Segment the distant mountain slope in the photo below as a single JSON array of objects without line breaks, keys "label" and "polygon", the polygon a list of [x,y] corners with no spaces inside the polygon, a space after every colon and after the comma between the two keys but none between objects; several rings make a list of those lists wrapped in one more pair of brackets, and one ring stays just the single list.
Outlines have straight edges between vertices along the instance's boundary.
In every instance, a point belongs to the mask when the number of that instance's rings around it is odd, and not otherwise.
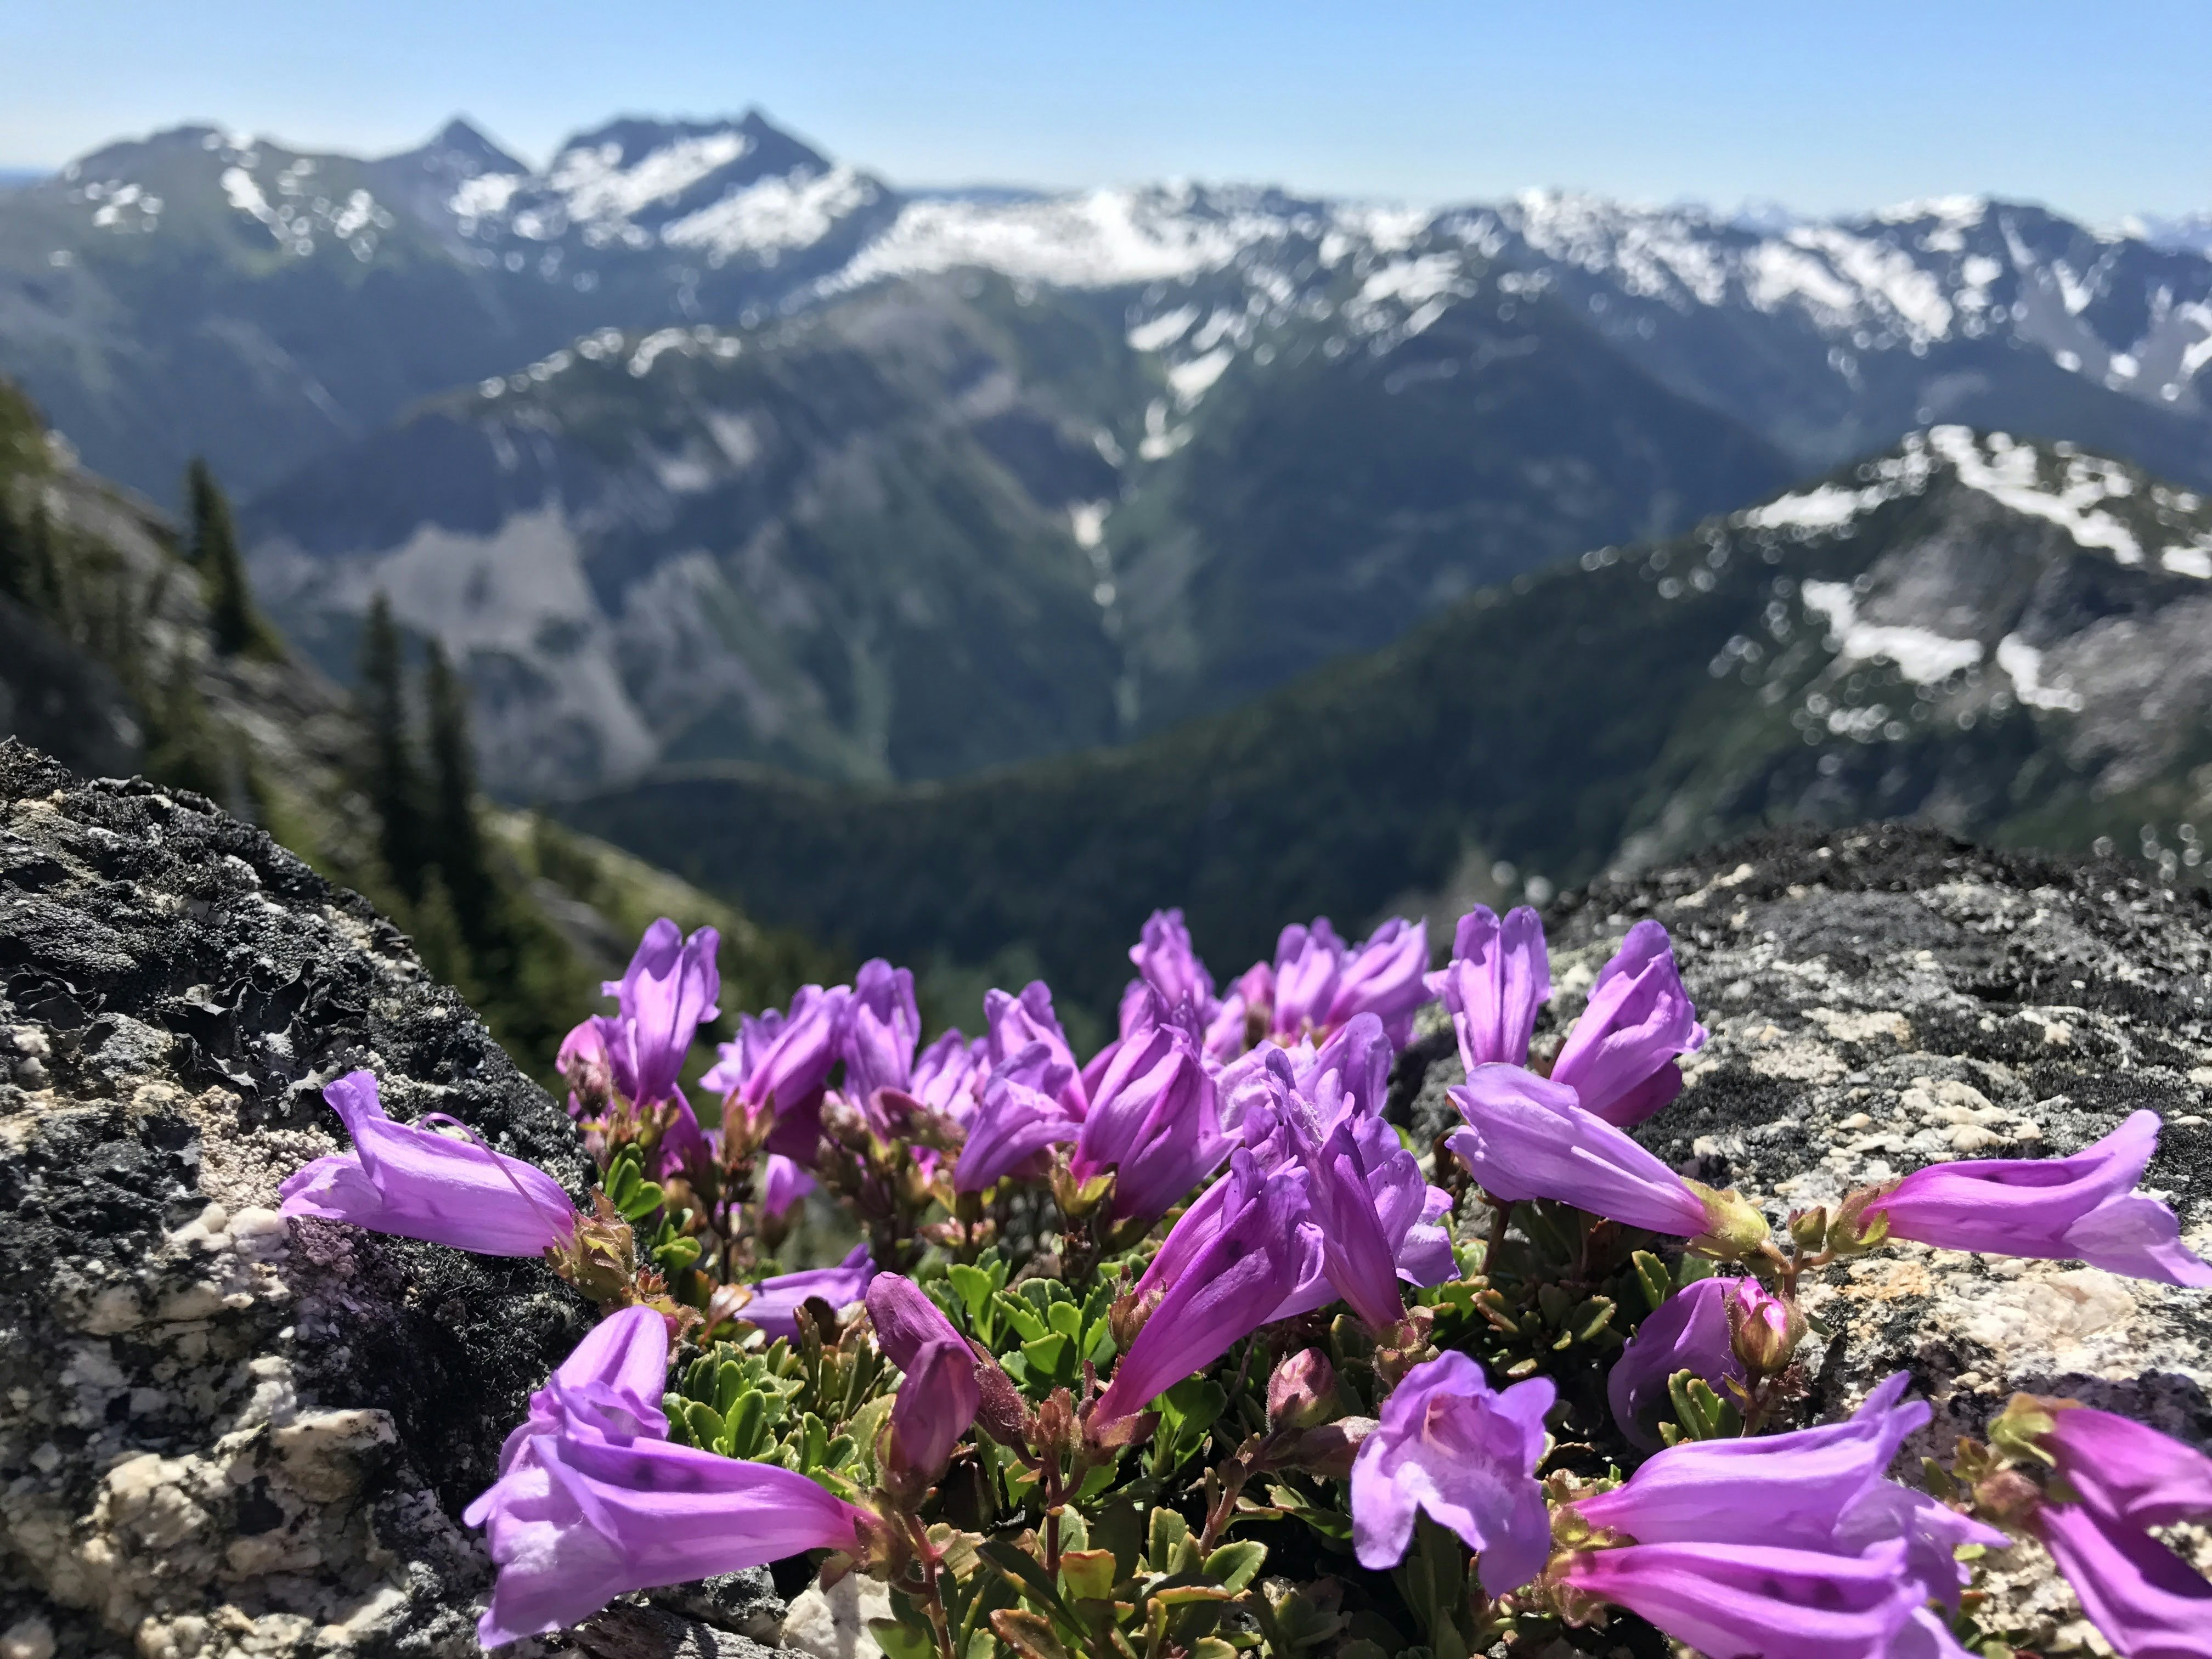
[{"label": "distant mountain slope", "polygon": [[513,904],[507,929],[515,949],[499,960],[462,960],[450,916],[410,909],[380,860],[375,812],[364,787],[366,734],[349,697],[283,648],[228,656],[215,648],[199,573],[182,556],[177,529],[149,504],[89,472],[46,435],[28,401],[0,380],[0,735],[19,738],[88,775],[144,774],[163,787],[198,789],[254,822],[330,877],[368,893],[396,923],[414,932],[434,969],[462,983],[521,1066],[548,1077],[562,1032],[595,1004],[599,982],[619,975],[638,935],[657,914],[721,929],[723,969],[732,1008],[779,1000],[835,963],[791,935],[763,930],[732,907],[612,848],[527,813],[501,812],[487,818],[495,851],[489,878]]},{"label": "distant mountain slope", "polygon": [[[592,335],[519,374],[422,406],[398,426],[311,466],[254,503],[246,520],[260,589],[290,632],[344,673],[356,618],[381,586],[409,623],[467,656],[491,781],[513,796],[559,795],[635,776],[661,761],[749,759],[848,780],[940,776],[1106,741],[1267,688],[1335,653],[1385,643],[1441,601],[1597,540],[1664,532],[1778,486],[1788,465],[1751,434],[1644,376],[1540,301],[1514,326],[1468,302],[1420,333],[1347,356],[1308,338],[1201,386],[1128,345],[1117,303],[963,273],[884,284],[755,330]],[[1158,410],[1176,400],[1178,441],[1159,441]]]},{"label": "distant mountain slope", "polygon": [[1890,454],[1659,544],[1612,549],[1476,595],[1382,653],[1338,662],[1242,710],[1185,725],[1141,744],[918,789],[840,790],[744,771],[673,776],[579,804],[573,821],[772,915],[862,950],[965,963],[1035,959],[1073,995],[1105,1007],[1127,973],[1121,953],[1150,907],[1180,902],[1214,966],[1231,969],[1263,951],[1283,917],[1327,912],[1348,928],[1400,905],[1452,915],[1462,904],[1636,866],[1760,823],[1914,815],[1987,840],[2072,848],[2106,836],[2154,860],[2169,880],[2200,872],[2212,809],[2212,514],[2203,496],[2081,451],[1948,427],[1912,436]]},{"label": "distant mountain slope", "polygon": [[1069,509],[1113,493],[1117,476],[1097,445],[1104,430],[1031,375],[1036,352],[1097,350],[1081,319],[1024,317],[1003,285],[967,296],[941,280],[883,291],[746,335],[708,330],[592,336],[523,374],[429,404],[388,433],[308,470],[258,502],[246,520],[258,585],[275,614],[337,671],[346,672],[359,616],[381,588],[406,623],[461,652],[476,692],[486,773],[495,787],[524,799],[635,775],[661,758],[744,757],[844,778],[939,775],[1113,738],[1116,662]]}]

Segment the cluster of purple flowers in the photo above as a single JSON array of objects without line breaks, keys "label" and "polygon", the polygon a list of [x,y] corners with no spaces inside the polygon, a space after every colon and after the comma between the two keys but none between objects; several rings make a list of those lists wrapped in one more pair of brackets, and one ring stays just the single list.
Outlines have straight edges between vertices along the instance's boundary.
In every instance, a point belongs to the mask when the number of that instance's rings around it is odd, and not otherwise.
[{"label": "cluster of purple flowers", "polygon": [[[872,960],[846,986],[804,988],[787,1010],[745,1016],[701,1085],[722,1097],[720,1124],[702,1125],[679,1079],[699,1027],[717,1018],[716,935],[656,922],[611,994],[617,1011],[577,1025],[560,1052],[580,1116],[601,1097],[650,1118],[663,1177],[716,1158],[733,1123],[762,1127],[761,1210],[781,1216],[814,1188],[831,1108],[910,1158],[948,1207],[1029,1183],[1095,1197],[1116,1249],[1173,1220],[1115,1305],[1117,1362],[1078,1407],[1085,1444],[1124,1446],[1159,1396],[1264,1328],[1343,1304],[1397,1368],[1349,1468],[1348,1512],[1363,1565],[1395,1566],[1424,1512],[1466,1542],[1486,1595],[1543,1597],[1566,1613],[1610,1603],[1713,1655],[1963,1656],[1945,1615],[1965,1587],[1961,1547],[2004,1547],[2006,1535],[1887,1476],[1902,1442],[1929,1419],[1893,1376],[1845,1423],[1793,1432],[1662,1445],[1657,1430],[1684,1372],[1727,1399],[1784,1371],[1804,1331],[1795,1275],[1752,1206],[1677,1174],[1629,1133],[1680,1095],[1683,1062],[1705,1043],[1663,927],[1639,921],[1592,984],[1584,1011],[1547,1060],[1533,1040],[1553,980],[1538,918],[1476,908],[1460,921],[1447,965],[1431,974],[1425,928],[1395,921],[1351,947],[1323,920],[1285,929],[1274,953],[1220,994],[1176,910],[1146,922],[1113,1041],[1079,1060],[1042,982],[986,997],[981,1036],[948,1031],[925,1046],[912,974]],[[501,1571],[481,1634],[488,1644],[560,1627],[618,1594],[824,1547],[860,1554],[877,1517],[797,1472],[673,1443],[660,1407],[671,1324],[661,1313],[629,1306],[609,1316],[554,1376],[504,1449],[499,1482],[471,1509]],[[1407,1293],[1459,1279],[1446,1193],[1384,1117],[1391,1069],[1423,1005],[1442,1000],[1467,1073],[1450,1095],[1465,1122],[1444,1143],[1497,1211],[1546,1200],[1770,1275],[1692,1281],[1641,1322],[1608,1378],[1619,1431],[1650,1460],[1611,1490],[1550,1492],[1538,1480],[1556,1390],[1540,1376],[1495,1391],[1467,1353],[1434,1352]],[[1852,1196],[1822,1236],[1834,1255],[1898,1239],[1959,1249],[2073,1260],[2181,1285],[2212,1284],[2166,1207],[2132,1190],[2156,1146],[2157,1117],[2143,1111],[2071,1158],[1944,1164]],[[2013,1508],[2074,1581],[2089,1613],[2126,1655],[2212,1655],[2212,1589],[2148,1529],[2212,1514],[2212,1462],[2148,1429],[2063,1401],[2040,1434],[2053,1479]],[[568,1251],[583,1218],[551,1178],[468,1135],[388,1119],[365,1072],[326,1089],[355,1143],[285,1183],[284,1211],[503,1255]],[[878,1271],[865,1244],[836,1266],[761,1279],[738,1316],[771,1339],[799,1340],[804,1307],[866,1308],[877,1346],[902,1374],[877,1451],[891,1500],[908,1504],[939,1479],[978,1418],[1027,1420],[1003,1371],[908,1277]]]}]

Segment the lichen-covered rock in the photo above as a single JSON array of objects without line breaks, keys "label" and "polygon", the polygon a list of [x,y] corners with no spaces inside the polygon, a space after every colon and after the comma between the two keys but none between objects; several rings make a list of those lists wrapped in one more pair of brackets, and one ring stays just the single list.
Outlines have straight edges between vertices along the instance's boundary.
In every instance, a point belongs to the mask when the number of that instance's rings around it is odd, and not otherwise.
[{"label": "lichen-covered rock", "polygon": [[[221,1655],[469,1654],[490,1565],[455,1517],[492,1477],[501,1442],[549,1370],[590,1326],[590,1308],[539,1263],[489,1259],[275,1213],[283,1177],[343,1141],[320,1085],[356,1066],[375,1070],[395,1117],[444,1110],[581,1193],[588,1170],[565,1113],[513,1066],[456,995],[425,974],[409,944],[365,903],[199,798],[135,782],[84,783],[15,742],[0,746],[0,1638],[12,1659],[135,1652],[142,1659],[216,1659]],[[598,1643],[624,1656],[727,1653],[777,1625],[782,1609],[759,1573],[652,1608],[629,1607]]]},{"label": "lichen-covered rock", "polygon": [[[1687,1066],[1685,1093],[1637,1133],[1683,1172],[1715,1184],[1736,1183],[1776,1219],[1942,1159],[2070,1154],[2142,1108],[2158,1112],[2165,1127],[2144,1187],[2179,1213],[2185,1243],[2212,1257],[2212,908],[2203,890],[2167,890],[2117,862],[2084,864],[1975,849],[1928,830],[1884,827],[1838,835],[1795,830],[1720,849],[1681,866],[1595,887],[1565,901],[1549,919],[1557,994],[1540,1026],[1539,1048],[1572,1022],[1598,969],[1637,920],[1664,922],[1711,1041]],[[2072,1263],[1982,1257],[1904,1243],[1820,1273],[1806,1301],[1836,1335],[1808,1347],[1808,1416],[1837,1416],[1882,1376],[1903,1368],[1936,1408],[1934,1425],[1907,1454],[1947,1455],[1960,1433],[1979,1436],[2014,1390],[2071,1395],[2202,1446],[2212,1440],[2212,1291],[2175,1289]],[[1425,1137],[1455,1118],[1443,1091],[1462,1074],[1440,1012],[1430,1010],[1423,1038],[1395,1079],[1401,1110]],[[2035,1551],[2025,1546],[2003,1578],[2010,1609],[2046,1648],[2081,1638],[2078,1609]]]}]

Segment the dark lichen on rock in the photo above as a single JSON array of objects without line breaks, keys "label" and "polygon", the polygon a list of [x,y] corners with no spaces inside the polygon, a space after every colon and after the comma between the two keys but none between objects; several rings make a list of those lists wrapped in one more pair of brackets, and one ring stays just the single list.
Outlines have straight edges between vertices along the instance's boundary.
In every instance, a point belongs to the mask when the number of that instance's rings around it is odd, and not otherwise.
[{"label": "dark lichen on rock", "polygon": [[426,974],[408,942],[356,896],[330,886],[266,836],[195,796],[136,781],[86,783],[14,742],[0,747],[0,1628],[27,1657],[134,1651],[146,1659],[221,1655],[471,1653],[490,1564],[456,1517],[493,1476],[501,1444],[550,1368],[589,1328],[591,1309],[539,1262],[491,1259],[275,1213],[283,1178],[344,1140],[319,1087],[357,1066],[375,1071],[395,1117],[443,1110],[582,1194],[589,1169],[565,1112],[511,1063],[457,995]]}]

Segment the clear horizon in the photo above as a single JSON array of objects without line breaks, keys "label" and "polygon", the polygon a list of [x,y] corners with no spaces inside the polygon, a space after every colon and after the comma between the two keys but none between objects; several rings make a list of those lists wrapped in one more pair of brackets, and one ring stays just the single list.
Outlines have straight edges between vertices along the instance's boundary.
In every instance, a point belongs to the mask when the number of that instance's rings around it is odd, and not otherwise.
[{"label": "clear horizon", "polygon": [[458,113],[524,160],[541,164],[563,138],[626,112],[720,118],[752,107],[823,151],[908,188],[1009,185],[1051,191],[1176,178],[1279,185],[1298,193],[1436,204],[1557,187],[1632,201],[1844,215],[1952,193],[2036,201],[2094,224],[2212,211],[2212,109],[2193,68],[2212,56],[2212,8],[2145,0],[2101,14],[2093,31],[2051,0],[1950,5],[1934,17],[1901,0],[1868,0],[1844,20],[1812,21],[1730,0],[1653,13],[1608,0],[1561,15],[1412,0],[1383,25],[1310,3],[1023,7],[1005,0],[934,8],[860,0],[798,18],[748,5],[640,4],[619,20],[579,0],[483,0],[461,12],[414,0],[371,9],[240,0],[216,15],[171,0],[111,0],[94,20],[58,0],[19,0],[1,15],[0,87],[0,170],[49,171],[101,144],[202,120],[306,149],[377,155],[412,148]]}]

